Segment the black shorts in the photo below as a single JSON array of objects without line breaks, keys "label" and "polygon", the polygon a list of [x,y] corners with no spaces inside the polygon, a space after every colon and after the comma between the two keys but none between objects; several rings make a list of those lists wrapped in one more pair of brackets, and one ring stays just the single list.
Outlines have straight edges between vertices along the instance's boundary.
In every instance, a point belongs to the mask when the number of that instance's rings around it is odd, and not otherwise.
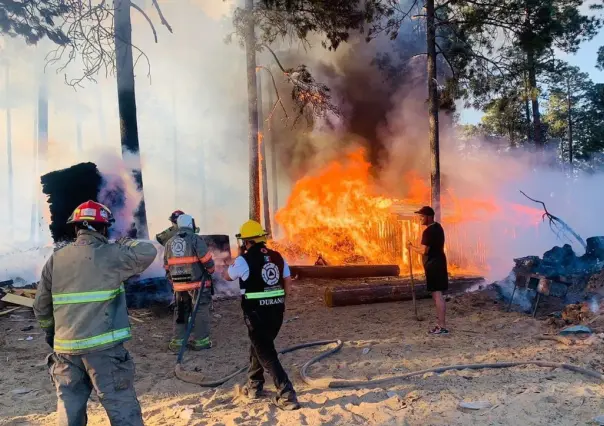
[{"label": "black shorts", "polygon": [[426,280],[427,292],[445,291],[448,290],[448,273],[446,259],[440,259],[428,260],[424,265]]}]

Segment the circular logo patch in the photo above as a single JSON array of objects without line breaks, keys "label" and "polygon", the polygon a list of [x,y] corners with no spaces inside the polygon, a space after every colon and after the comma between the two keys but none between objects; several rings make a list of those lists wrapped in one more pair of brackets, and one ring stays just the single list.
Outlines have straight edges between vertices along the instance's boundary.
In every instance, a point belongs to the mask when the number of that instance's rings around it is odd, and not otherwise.
[{"label": "circular logo patch", "polygon": [[273,263],[266,263],[263,267],[261,273],[264,282],[270,286],[273,286],[279,283],[280,275],[279,268]]},{"label": "circular logo patch", "polygon": [[187,245],[185,240],[183,238],[177,237],[172,241],[171,246],[171,250],[172,254],[176,257],[183,257],[185,254]]}]

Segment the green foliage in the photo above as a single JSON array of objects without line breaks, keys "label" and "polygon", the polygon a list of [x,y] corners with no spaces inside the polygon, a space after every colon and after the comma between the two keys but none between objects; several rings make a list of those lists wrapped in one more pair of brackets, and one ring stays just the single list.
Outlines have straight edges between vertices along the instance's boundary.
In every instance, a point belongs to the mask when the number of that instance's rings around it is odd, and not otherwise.
[{"label": "green foliage", "polygon": [[476,138],[487,141],[502,147],[515,147],[523,145],[527,140],[527,136],[529,127],[524,109],[525,107],[525,101],[513,92],[510,92],[507,97],[500,97],[492,100],[484,107],[484,114],[478,125],[461,126],[457,128],[461,133],[463,139],[467,139]]},{"label": "green foliage", "polygon": [[[569,139],[572,135],[574,158],[581,160],[590,159],[594,154],[604,152],[604,84],[594,84],[589,78],[588,74],[580,71],[579,68],[570,66],[564,63],[559,63],[549,72],[547,81],[549,89],[544,117],[544,122],[547,126],[549,136],[563,141],[561,153],[565,159],[568,152]],[[569,134],[569,119],[572,126],[572,134]]]},{"label": "green foliage", "polygon": [[[328,113],[338,114],[339,110],[332,102],[329,89],[326,85],[316,81],[306,66],[302,64],[295,67],[285,67],[270,46],[277,41],[284,40],[295,41],[305,46],[310,46],[309,37],[313,34],[319,36],[324,49],[335,50],[343,42],[347,41],[351,32],[364,32],[365,24],[372,22],[386,13],[381,0],[260,0],[253,3],[252,9],[237,8],[234,13],[233,22],[235,33],[240,43],[258,51],[268,50],[272,56],[275,63],[285,79],[292,87],[291,96],[297,116],[295,120],[304,115],[310,123],[312,116],[322,116]],[[255,33],[250,35],[249,28],[252,24]],[[232,35],[226,39],[231,42]],[[260,66],[270,72],[269,68]]]},{"label": "green foliage", "polygon": [[[259,38],[262,42],[269,44],[280,38],[294,37],[303,42],[307,42],[310,34],[314,33],[323,36],[322,45],[326,48],[335,50],[343,42],[348,40],[351,32],[364,32],[367,25],[377,21],[388,12],[387,6],[392,1],[369,0],[262,0],[256,5],[254,15],[257,27],[260,31]],[[235,17],[236,23],[242,19],[241,10]]]},{"label": "green foliage", "polygon": [[601,46],[598,51],[597,59],[597,63],[596,66],[599,70],[604,71],[604,46]]},{"label": "green foliage", "polygon": [[568,110],[567,97],[565,91],[555,90],[550,93],[545,106],[545,112],[543,116],[543,121],[547,127],[549,137],[563,140],[567,140],[568,118]]},{"label": "green foliage", "polygon": [[508,97],[503,97],[492,100],[487,106],[481,123],[487,134],[492,136],[497,135],[506,136],[509,140],[510,144],[515,146],[526,140],[528,131],[527,120],[524,114],[524,109],[525,105],[523,99],[513,93]]},{"label": "green foliage", "polygon": [[[488,107],[493,97],[504,99],[539,96],[538,77],[550,67],[555,48],[570,53],[576,52],[581,42],[594,37],[602,22],[595,17],[586,15],[580,10],[584,0],[436,0],[437,47],[439,54],[445,57],[453,72],[450,77],[456,82],[455,96],[466,100],[466,105],[481,109]],[[410,18],[425,18],[424,11],[416,12],[415,7],[424,5],[415,0],[410,8],[403,8],[399,5],[390,5],[390,14],[382,30],[393,36],[397,35],[403,22]]]},{"label": "green foliage", "polygon": [[23,37],[28,44],[34,44],[43,38],[46,37],[58,45],[65,45],[69,40],[60,27],[56,22],[70,11],[70,6],[67,1],[59,0],[0,0],[0,34],[4,34],[12,37]]}]

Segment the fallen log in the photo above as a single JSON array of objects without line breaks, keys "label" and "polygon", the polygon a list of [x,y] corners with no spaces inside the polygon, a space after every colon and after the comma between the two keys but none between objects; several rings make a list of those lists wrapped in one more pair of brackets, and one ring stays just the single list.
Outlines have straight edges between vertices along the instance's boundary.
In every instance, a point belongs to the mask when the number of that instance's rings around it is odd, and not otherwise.
[{"label": "fallen log", "polygon": [[[325,289],[324,298],[326,306],[331,307],[366,304],[412,300],[412,295],[411,284],[408,282],[399,282],[397,283],[381,283],[349,286],[329,287]],[[463,291],[474,285],[484,282],[483,277],[473,277],[469,278],[451,278],[449,281],[449,290],[445,293],[453,293]],[[415,283],[416,298],[427,298],[431,297],[431,293],[427,291],[425,283]]]},{"label": "fallen log", "polygon": [[337,279],[356,278],[400,276],[400,269],[398,265],[357,265],[335,266],[319,266],[290,266],[292,276],[300,278],[316,278]]}]

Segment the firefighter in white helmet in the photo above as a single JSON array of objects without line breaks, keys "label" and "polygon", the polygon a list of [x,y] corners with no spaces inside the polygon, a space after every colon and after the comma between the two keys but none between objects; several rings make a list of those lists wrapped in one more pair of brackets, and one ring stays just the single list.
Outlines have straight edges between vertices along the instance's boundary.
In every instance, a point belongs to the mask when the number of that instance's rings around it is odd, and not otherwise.
[{"label": "firefighter in white helmet", "polygon": [[86,407],[91,391],[95,390],[107,414],[112,425],[143,426],[141,411],[134,387],[134,361],[122,344],[131,338],[131,334],[123,282],[132,276],[142,273],[155,259],[157,251],[152,243],[123,238],[114,243],[107,241],[108,229],[114,221],[111,212],[105,205],[89,200],[77,207],[67,222],[75,226],[77,233],[75,242],[54,252],[44,266],[38,286],[34,306],[34,313],[46,335],[46,340],[55,352],[48,357],[48,365],[57,393],[58,424],[62,426],[83,425],[87,423]]},{"label": "firefighter in white helmet", "polygon": [[[194,218],[186,214],[181,214],[177,220],[178,229],[175,235],[165,243],[164,265],[174,289],[176,306],[174,324],[174,334],[168,349],[178,352],[183,344],[189,344],[190,348],[196,350],[211,349],[210,330],[210,305],[212,298],[211,280],[209,276],[214,272],[214,262],[211,254],[203,238],[195,233],[196,229]],[[188,320],[193,307],[193,301],[197,294],[201,295],[200,305],[195,320],[195,326],[191,333],[190,342],[184,342],[184,337]]]}]

